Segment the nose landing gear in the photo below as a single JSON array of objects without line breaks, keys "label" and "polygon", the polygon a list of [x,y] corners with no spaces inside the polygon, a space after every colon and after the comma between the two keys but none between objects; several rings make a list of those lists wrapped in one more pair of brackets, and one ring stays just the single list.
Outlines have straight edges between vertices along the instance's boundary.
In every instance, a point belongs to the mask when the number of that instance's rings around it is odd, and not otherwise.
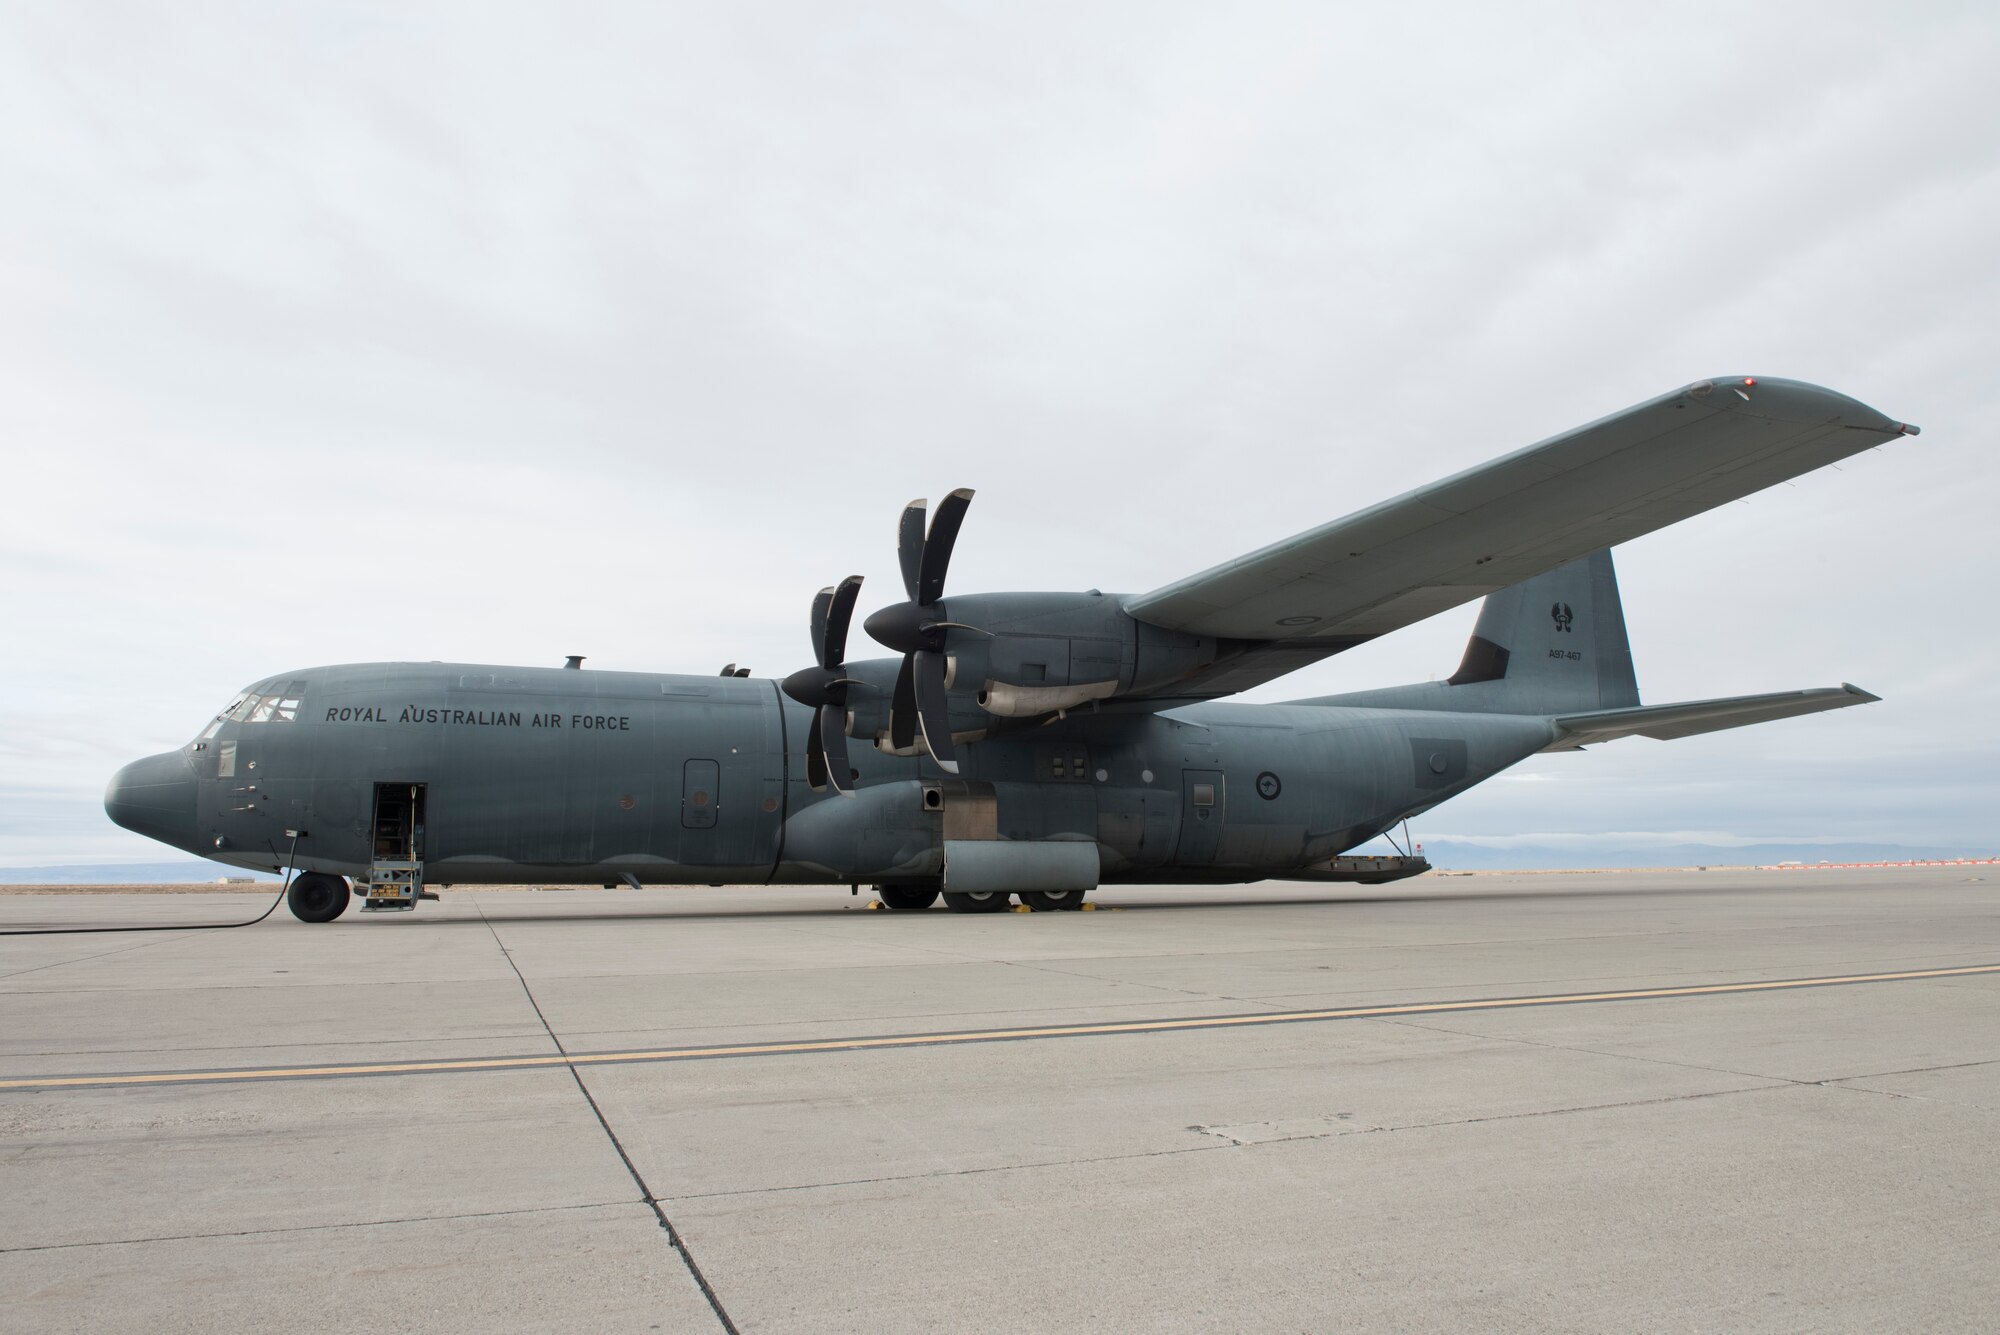
[{"label": "nose landing gear", "polygon": [[348,907],[351,895],[348,883],[344,878],[320,872],[306,872],[295,877],[287,894],[287,903],[293,915],[302,921],[313,923],[329,922],[339,917]]}]

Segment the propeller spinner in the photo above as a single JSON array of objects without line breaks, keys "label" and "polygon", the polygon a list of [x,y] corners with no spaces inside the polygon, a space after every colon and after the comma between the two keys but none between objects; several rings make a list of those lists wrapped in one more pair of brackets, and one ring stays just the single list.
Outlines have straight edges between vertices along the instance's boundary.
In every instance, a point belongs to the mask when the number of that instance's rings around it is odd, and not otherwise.
[{"label": "propeller spinner", "polygon": [[807,739],[807,778],[814,792],[830,786],[843,795],[852,795],[852,776],[846,744],[846,690],[855,680],[845,675],[844,653],[851,617],[863,577],[850,575],[836,586],[823,589],[814,597],[811,630],[816,663],[785,678],[781,688],[788,697],[815,710]]},{"label": "propeller spinner", "polygon": [[864,628],[877,642],[904,655],[893,694],[890,724],[890,741],[898,750],[912,746],[919,726],[928,749],[941,770],[958,773],[949,726],[945,648],[946,630],[960,625],[943,619],[939,607],[953,546],[974,492],[961,487],[942,499],[926,533],[927,501],[915,499],[903,510],[898,531],[898,555],[908,601],[878,610],[865,620]]}]

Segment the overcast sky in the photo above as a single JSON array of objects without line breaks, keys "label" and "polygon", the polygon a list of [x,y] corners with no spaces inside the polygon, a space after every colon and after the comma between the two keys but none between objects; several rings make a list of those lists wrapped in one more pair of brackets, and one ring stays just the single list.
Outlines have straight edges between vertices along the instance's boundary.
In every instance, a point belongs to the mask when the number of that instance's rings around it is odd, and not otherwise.
[{"label": "overcast sky", "polygon": [[[1669,7],[1227,5],[14,5],[0,12],[0,481],[0,866],[158,858],[164,850],[108,824],[100,790],[122,761],[182,744],[245,682],[293,667],[398,657],[712,673],[730,659],[777,676],[807,662],[810,596],[843,574],[864,573],[863,611],[894,596],[893,523],[909,497],[979,488],[952,570],[952,589],[1146,589],[1706,375],[1790,375],[1848,392],[1925,433],[1619,549],[1641,691],[1652,702],[1855,681],[1884,703],[1707,738],[1543,757],[1424,818],[1417,837],[1832,839],[1993,846],[2000,793],[2000,327],[2000,13],[1986,3]],[[1283,680],[1249,698],[1280,699],[1449,674],[1476,610],[1468,607]]]}]

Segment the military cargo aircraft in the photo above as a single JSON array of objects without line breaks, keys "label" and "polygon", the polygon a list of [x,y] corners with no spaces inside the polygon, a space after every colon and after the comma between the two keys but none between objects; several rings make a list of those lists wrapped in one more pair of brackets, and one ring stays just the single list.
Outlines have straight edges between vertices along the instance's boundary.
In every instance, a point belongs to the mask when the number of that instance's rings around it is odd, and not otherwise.
[{"label": "military cargo aircraft", "polygon": [[[250,685],[183,748],[128,764],[110,781],[104,804],[114,822],[183,850],[247,869],[295,869],[288,903],[307,922],[338,918],[359,883],[367,909],[413,909],[429,883],[870,884],[886,908],[1071,909],[1100,884],[1386,880],[1426,870],[1418,855],[1357,859],[1348,851],[1530,756],[1636,735],[1666,740],[1876,700],[1852,685],[1662,705],[1640,705],[1610,547],[1917,430],[1840,394],[1802,382],[1741,376],[1699,382],[1147,593],[946,593],[947,570],[972,491],[905,508],[897,535],[904,596],[866,617],[864,630],[895,656],[850,662],[847,634],[863,581],[853,576],[819,592],[810,612],[813,663],[779,682],[731,665],[715,676],[479,665],[390,661],[290,671]],[[1441,681],[1265,705],[1224,702],[1231,695],[1476,598],[1486,599],[1458,669]]]}]

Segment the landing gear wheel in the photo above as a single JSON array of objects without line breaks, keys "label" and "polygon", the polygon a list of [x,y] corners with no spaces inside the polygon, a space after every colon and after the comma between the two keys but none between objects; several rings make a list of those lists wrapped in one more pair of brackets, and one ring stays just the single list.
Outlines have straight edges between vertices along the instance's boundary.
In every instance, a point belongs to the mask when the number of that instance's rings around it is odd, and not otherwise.
[{"label": "landing gear wheel", "polygon": [[1020,902],[1036,912],[1070,910],[1077,910],[1082,907],[1086,892],[1081,890],[1063,891],[1024,891],[1019,893]]},{"label": "landing gear wheel", "polygon": [[946,891],[942,894],[948,909],[961,913],[990,913],[1008,911],[1010,896],[1007,892],[956,892]]},{"label": "landing gear wheel", "polygon": [[329,922],[339,917],[350,904],[350,889],[345,879],[331,874],[308,872],[295,877],[287,893],[288,906],[296,918],[313,923]]},{"label": "landing gear wheel", "polygon": [[931,908],[939,897],[940,891],[934,887],[908,886],[876,886],[876,891],[883,907],[897,911],[919,911]]}]

